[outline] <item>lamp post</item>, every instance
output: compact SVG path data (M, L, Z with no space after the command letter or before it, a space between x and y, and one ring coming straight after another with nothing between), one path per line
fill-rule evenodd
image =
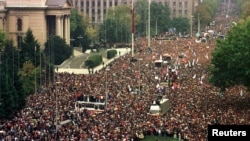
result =
M71 43L72 42L74 42L76 40L72 38L71 40L70 38L70 48L72 46L73 47Z
M140 68L142 59L140 57L139 62L139 97L141 94L141 66Z
M148 46L150 49L150 10L151 0L148 0Z
M1 76L1 63L2 65L1 59L1 55L2 51L0 49L0 110L1 108L2 103L1 90L1 81L2 83Z
M107 109L108 97L108 93L107 88L108 86L107 73L110 69L106 66L105 73L105 79L106 83L105 88L105 109Z
M58 126L58 94L59 88L58 90L59 86L63 83L61 82L56 82L56 119L55 120L56 124L55 122L56 126L56 138L57 140Z
M81 41L83 37L81 35L77 37L79 39L80 43L80 47L82 48ZM82 51L83 53L83 48Z
M193 31L192 32L193 28L193 17L195 16L191 15L191 19L190 22L191 20L190 25L190 37L192 37Z

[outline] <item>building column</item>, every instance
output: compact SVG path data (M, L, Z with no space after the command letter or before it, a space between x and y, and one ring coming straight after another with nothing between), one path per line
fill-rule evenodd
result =
M89 1L89 17L91 24L93 22L92 19L92 13L93 15L92 11L92 7L93 9L92 5L92 1Z
M61 31L59 32L61 32L60 36L61 34L61 38L65 39L65 35L64 37L65 32L64 25L65 25L65 21L64 20L65 16L63 14L60 19L61 23L61 29L60 27Z
M109 9L109 0L107 0L106 3L106 12L107 14L107 9Z
M56 35L61 37L61 15L56 15Z
M1 25L0 30L4 30L2 31L6 30L4 28L4 17L0 17L0 27Z
M86 6L86 0L84 0L83 3L83 9L84 11L83 12L85 16L87 15L86 12L87 12L87 8L90 8ZM81 12L82 12L82 11L81 10Z
M64 37L67 44L70 44L70 17L71 16L67 15L65 17L65 26L64 24L65 33Z
M96 27L96 23L98 22L98 2L99 1L95 0L95 13L94 15L95 19L94 24Z
M115 1L113 0L112 1L112 9L114 10L115 5Z
M101 0L101 4L100 13L100 21L103 22L104 16L103 17L104 13L104 0Z

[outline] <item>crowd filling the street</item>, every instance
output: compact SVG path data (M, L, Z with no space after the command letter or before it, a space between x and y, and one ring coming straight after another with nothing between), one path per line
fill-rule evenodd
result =
M13 119L0 120L0 139L7 141L17 140L18 141L30 141L34 140L45 141L53 141L57 140L68 141L83 141L87 140L96 141L134 141L149 135L172 137L190 141L203 141L207 140L207 126L213 124L241 124L250 124L250 116L249 112L250 102L250 95L246 88L242 86L236 86L228 89L223 93L217 88L208 83L209 73L208 68L211 58L211 52L215 49L217 39L212 35L204 42L196 42L196 37L182 38L176 35L176 39L172 40L157 40L157 38L151 38L150 48L148 48L148 39L144 37L138 37L135 42L135 54L129 53L116 59L112 62L108 64L104 64L102 69L89 74L59 73L55 73L54 81L45 85L43 89L39 89L38 92L27 97L27 106L22 110L16 112ZM77 109L75 103L85 97L91 97L92 101L106 101L105 109L99 113ZM164 115L156 116L149 115L149 109L155 99L162 95L170 100L170 109ZM163 62L159 67L154 61L162 59L162 53L171 56L171 61L165 64ZM215 25L213 29L219 29L221 25ZM138 61L130 61L132 57ZM163 35L169 35L169 33L163 33ZM167 85L161 85L165 81ZM225 32L222 28L221 33Z

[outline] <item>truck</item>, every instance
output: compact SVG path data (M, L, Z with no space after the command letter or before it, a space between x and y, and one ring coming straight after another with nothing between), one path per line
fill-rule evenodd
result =
M169 99L165 98L161 97L163 96L158 96L156 101L155 99L150 107L149 111L149 115L156 116L161 116L166 114L166 112L170 110L170 103Z

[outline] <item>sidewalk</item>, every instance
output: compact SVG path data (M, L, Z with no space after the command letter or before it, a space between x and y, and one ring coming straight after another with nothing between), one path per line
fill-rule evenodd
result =
M69 68L58 67L58 72L56 69L55 71L59 73L68 72L66 73L82 74L89 74L89 72L87 68L71 68L67 67ZM111 62L114 61L115 58L120 58L118 57L123 56L126 54L131 52L131 48L117 48L116 51L117 49L117 53L116 57L108 60L105 58L103 58L104 63L104 67L105 66ZM93 69L93 73L94 72L101 70L103 68L103 64L102 64L98 66ZM69 64L69 62L65 62L63 63L65 64ZM70 59L67 61L72 61L74 59ZM71 63L73 62L70 62L70 64ZM120 55L119 54L120 51Z

